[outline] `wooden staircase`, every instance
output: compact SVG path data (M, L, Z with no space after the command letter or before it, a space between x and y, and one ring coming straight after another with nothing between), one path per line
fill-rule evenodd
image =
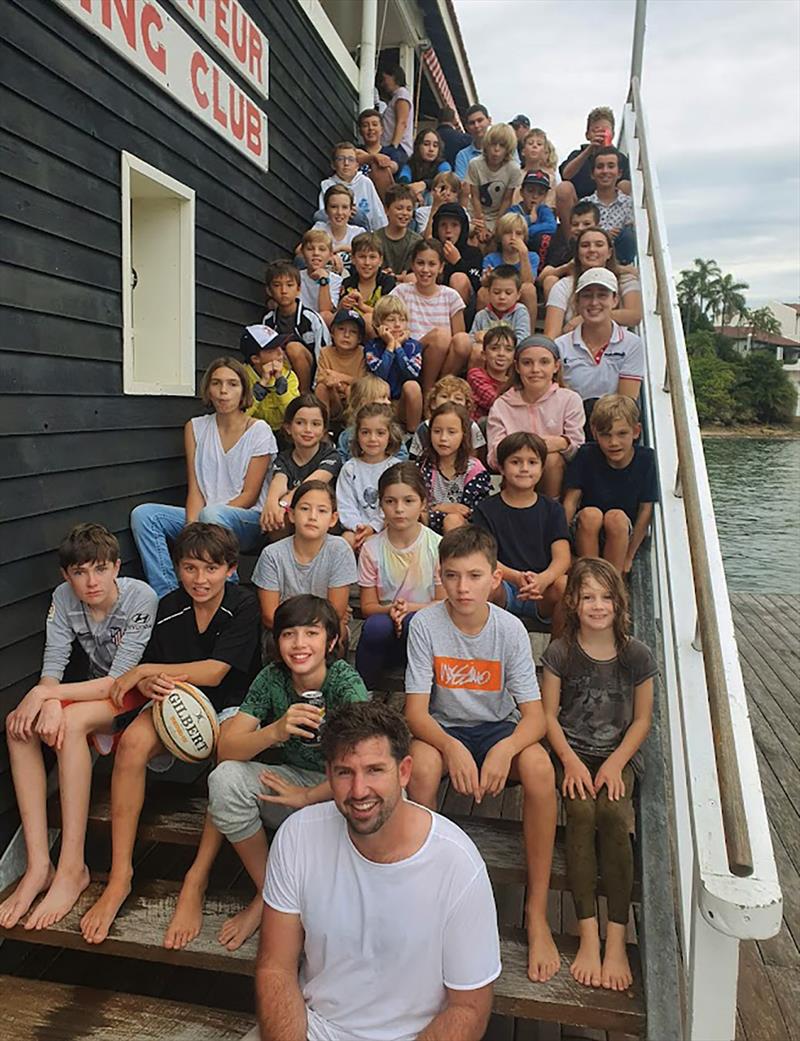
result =
M183 951L166 950L161 943L180 887L180 868L172 879L159 877L159 867L175 853L184 864L199 840L205 808L205 779L191 786L162 781L150 785L141 822L138 848L146 848L147 872L138 872L132 892L105 942L97 947L85 944L79 930L80 917L97 897L103 882L101 854L90 860L94 880L70 915L50 929L28 932L20 925L2 935L23 953L38 946L75 953L85 967L77 978L95 983L92 964L125 960L116 974L111 963L104 974L110 989L100 990L49 980L0 975L0 1038L18 1041L101 1041L134 1038L185 1041L241 1037L254 1024L253 1013L239 1007L208 1008L201 1002L208 997L201 981L211 972L218 982L239 980L238 995L254 973L258 937L253 937L236 952L227 952L215 939L224 920L244 906L250 892L230 886L209 889L202 933ZM563 833L558 831L551 881L551 900L562 968L548 984L532 984L526 976L527 951L522 924L525 872L520 820L520 789L511 789L479 806L443 784L441 809L467 831L485 858L496 893L501 929L503 972L495 987L495 1012L486 1037L500 1041L569 1038L616 1038L644 1033L645 1021L637 947L629 950L636 982L627 994L584 988L573 980L567 968L576 948L574 919L570 920L571 898L565 891ZM198 986L180 988L181 998L189 991L192 1004L125 992L132 987L125 965L149 962L145 977L171 972L168 965L196 971ZM110 812L107 778L97 776L90 814L90 848L108 843ZM227 1004L224 988L216 987L215 1003Z

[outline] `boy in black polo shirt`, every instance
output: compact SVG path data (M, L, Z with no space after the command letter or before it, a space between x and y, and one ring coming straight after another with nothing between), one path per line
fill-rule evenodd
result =
M175 543L173 558L181 586L160 599L155 625L141 664L117 679L110 694L115 703L136 686L150 700L168 695L176 679L186 680L204 690L224 722L227 709L238 706L259 666L260 613L254 593L227 581L234 574L238 560L238 545L233 533L217 524L192 523L182 530ZM147 706L124 733L117 750L111 785L112 862L106 889L81 920L83 939L92 944L102 943L131 888L132 858L139 818L144 801L146 768L150 761L165 754ZM201 849L206 848L213 861L222 839L209 825L201 838Z
M636 553L646 534L652 517L653 503L660 500L654 450L635 443L641 431L639 410L635 400L615 394L601 397L592 411L591 426L596 443L581 446L568 467L565 479L564 507L568 522L574 522L576 554L580 557L597 557L602 556L624 574L630 571Z
M497 462L503 478L500 492L485 499L474 508L471 522L490 531L498 545L498 564L504 579L492 597L492 601L519 617L552 626L552 636L559 636L563 627L562 602L571 558L564 509L558 501L537 493L536 487L541 478L547 456L547 446L542 438L528 431L518 431L503 438L497 448Z

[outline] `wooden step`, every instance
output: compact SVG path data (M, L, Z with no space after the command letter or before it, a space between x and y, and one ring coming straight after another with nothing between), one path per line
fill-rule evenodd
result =
M141 840L193 846L197 844L202 830L206 804L201 787L163 783L153 785L148 792L137 835ZM454 815L453 819L469 836L476 845L486 863L491 879L497 884L525 884L527 879L521 822L509 819ZM556 836L551 873L550 887L555 890L567 890L564 838L563 827L558 827ZM93 827L110 827L110 794L107 786L100 786L93 794L89 820ZM640 900L640 885L635 881L633 897L634 901ZM598 881L598 891L604 893L602 883Z
M138 885L118 916L106 941L99 945L85 945L79 930L79 919L101 892L103 883L93 882L68 917L50 929L26 931L20 925L4 933L6 938L109 955L113 955L167 964L181 965L230 974L253 976L259 938L254 936L236 952L228 952L218 943L216 936L223 922L243 906L243 901L231 892L210 893L207 898L202 932L184 951L170 951L162 946L163 936L176 902L179 883L154 881ZM577 946L573 937L559 936L554 937L562 956L562 968L556 977L544 984L531 984L526 975L527 955L524 935L517 929L503 936L501 943L503 973L495 985L495 1011L502 1014L636 1034L644 1029L638 961L635 947L630 952L637 980L630 994L619 994L582 987L571 978L568 967Z
M104 882L94 880L82 895L73 911L65 919L48 929L26 931L22 925L2 932L2 938L162 963L175 964L250 976L254 968L258 939L257 935L251 938L237 951L229 952L217 941L217 935L225 920L246 906L246 898L234 892L209 893L206 900L202 932L187 949L180 951L163 948L163 937L176 905L180 883L160 880L146 881L135 885L134 891L123 906L106 940L100 945L88 945L83 939L79 926L81 917L98 898L104 887Z
M154 998L9 976L0 976L0 1038L16 1041L148 1041L238 1041L254 1026L254 1018L217 1009Z
M627 992L616 992L583 986L575 981L568 970L577 948L578 939L567 936L554 936L561 958L561 969L548 983L532 983L527 976L527 943L522 930L511 930L501 935L501 957L503 968L500 978L495 982L494 1013L520 1018L544 1020L561 1024L630 1035L642 1035L646 1027L640 967L637 948L629 944L628 953L634 977L633 987Z

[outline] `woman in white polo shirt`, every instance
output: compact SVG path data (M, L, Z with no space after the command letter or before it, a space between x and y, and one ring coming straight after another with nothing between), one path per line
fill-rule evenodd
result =
M618 285L616 276L606 268L591 268L580 276L576 289L576 310L582 320L580 326L556 339L562 366L563 379L566 386L578 393L583 400L588 421L594 402L603 395L617 393L637 399L644 374L644 350L641 338L615 322L611 316L618 299Z

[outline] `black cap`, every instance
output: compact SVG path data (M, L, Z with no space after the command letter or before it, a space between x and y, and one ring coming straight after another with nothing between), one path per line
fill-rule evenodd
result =
M364 339L366 332L365 322L363 316L356 309L343 309L338 311L333 318L330 326L333 327L347 321L353 322L357 325L361 339Z
M523 126L529 129L531 125L530 118L523 114L517 114L513 119L509 121L509 125L515 128Z

